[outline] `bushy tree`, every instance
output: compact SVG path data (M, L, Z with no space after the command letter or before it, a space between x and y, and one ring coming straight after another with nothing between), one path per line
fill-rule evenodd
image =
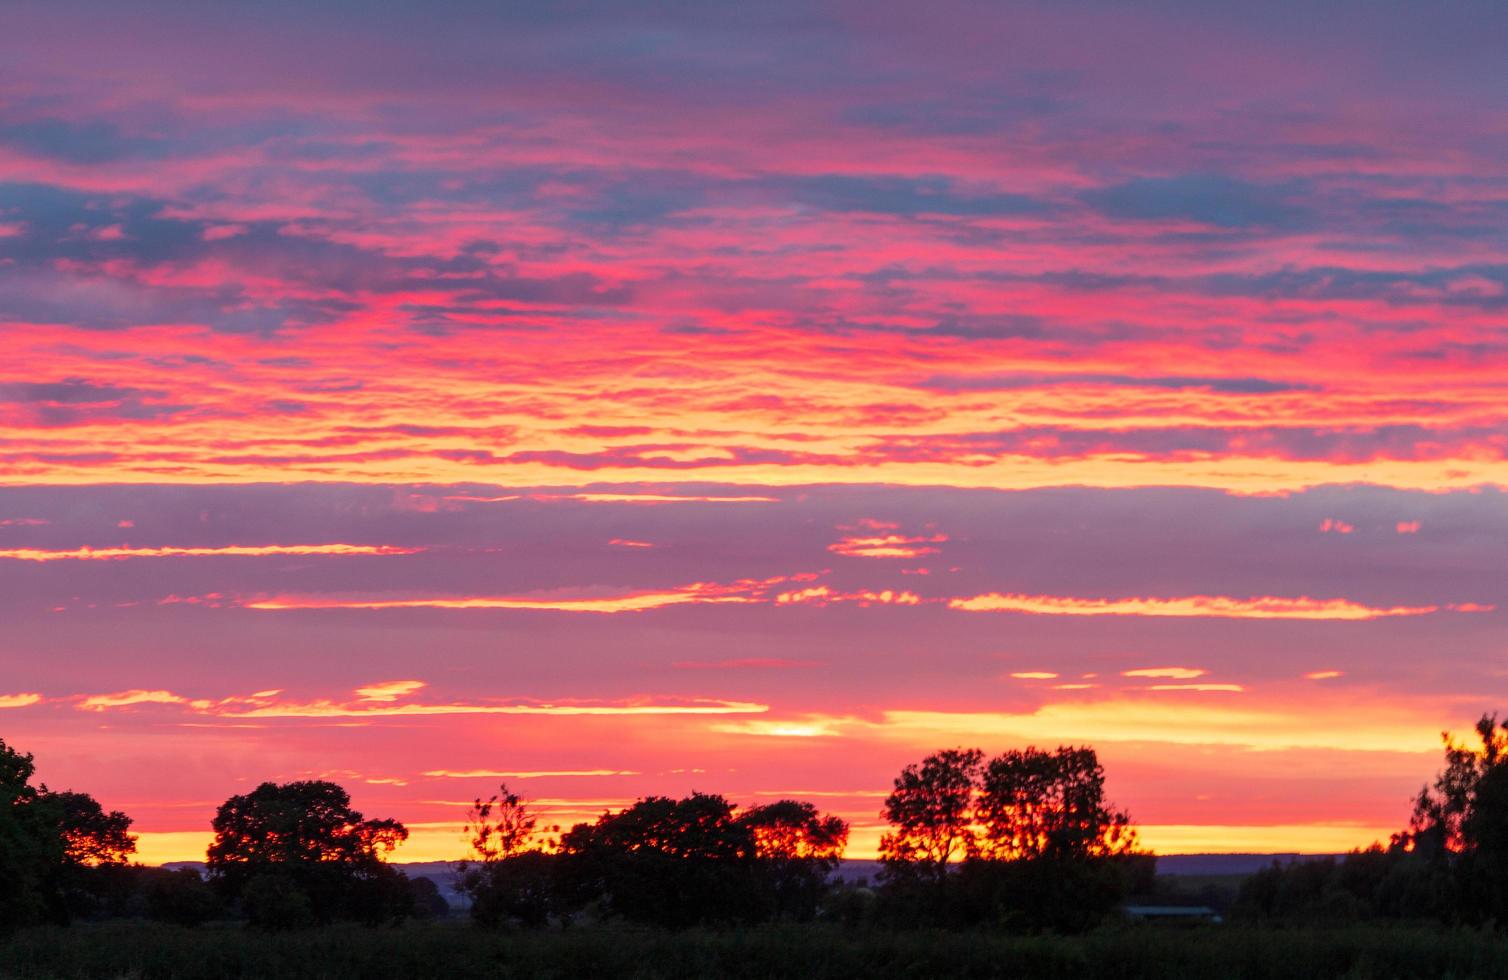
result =
M245 891L253 880L270 877L279 883L259 885L257 900L273 909L266 921L293 921L298 900L286 897L295 892L307 898L313 918L323 921L338 917L378 920L407 914L402 896L409 894L396 883L402 875L384 862L387 855L409 836L406 828L394 819L370 820L351 808L349 795L338 785L324 781L302 781L283 784L263 783L250 793L232 797L219 807L212 824L216 835L207 852L207 866L212 880L225 897L245 903Z
M1137 838L1127 813L1112 809L1104 799L1104 771L1093 748L1060 747L1055 753L1030 748L1006 752L989 761L983 770L975 816L979 829L976 854L986 860L1049 859L1063 860L1116 856L1134 852Z
M30 784L35 771L33 756L16 751L0 739L0 931L43 918L64 924L77 914L90 914L105 900L99 890L113 881L100 870L124 865L135 849L135 838L129 834L130 818L117 811L106 811L91 795L69 791L53 792L44 785Z
M949 862L972 853L975 849L974 802L984 754L980 749L952 749L940 751L926 757L920 764L908 764L895 780L892 792L885 800L881 814L894 828L880 838L880 857L892 877L903 871L914 872L939 880L947 873Z
M769 904L770 914L777 918L805 921L814 917L830 876L840 862L849 834L848 824L839 817L821 814L813 804L803 801L781 800L770 804L749 808L738 815L737 821L752 833L759 891Z
M567 891L576 904L601 896L610 912L629 919L678 929L706 922L735 922L756 918L759 906L752 874L756 851L753 830L734 819L734 806L721 796L698 793L686 798L648 797L617 813L606 813L593 824L578 824L562 836L560 846Z
M1479 746L1459 743L1445 733L1445 765L1431 786L1426 786L1416 798L1409 829L1398 836L1395 842L1438 867L1446 868L1456 893L1453 897L1457 917L1468 922L1508 922L1508 721L1500 723L1496 715L1483 715L1474 728Z
M885 865L881 915L894 921L928 921L958 925L993 923L1028 929L1080 930L1095 924L1151 873L1151 856L1138 855L1129 816L1104 801L1104 773L1092 748L1061 747L1052 752L1029 748L1007 752L987 761L980 749L948 749L903 769L881 812L894 828L881 839L881 857Z

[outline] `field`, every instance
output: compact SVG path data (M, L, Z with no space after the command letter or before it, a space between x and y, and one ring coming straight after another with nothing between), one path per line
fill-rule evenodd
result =
M1118 927L1076 937L1021 937L979 932L874 931L822 926L795 926L679 933L602 927L540 932L485 932L456 921L379 929L341 926L281 935L261 934L234 926L187 929L142 923L119 922L66 929L31 929L0 943L0 979L85 978L104 980L213 980L238 977L319 978L593 977L674 978L884 977L1019 978L1023 980L1150 980L1156 978L1227 980L1374 980L1498 978L1508 974L1508 934L1387 926L1289 930L1215 926L1181 929Z

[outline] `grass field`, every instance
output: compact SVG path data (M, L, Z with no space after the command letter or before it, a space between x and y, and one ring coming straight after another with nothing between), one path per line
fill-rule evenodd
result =
M651 978L912 977L1132 980L1163 978L1226 980L1305 980L1309 978L1460 980L1508 976L1508 934L1391 926L1288 930L1219 926L1179 929L1120 927L1077 937L1015 937L981 932L873 931L811 925L678 933L600 927L533 933L489 933L455 922L377 929L342 926L271 936L231 926L191 930L144 923L119 922L62 929L32 929L0 943L0 977L177 980L263 977L300 978L615 977Z

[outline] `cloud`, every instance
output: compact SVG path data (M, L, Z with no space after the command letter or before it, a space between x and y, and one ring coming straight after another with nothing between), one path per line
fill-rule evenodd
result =
M1197 668L1175 667L1161 667L1159 668L1141 668L1123 671L1121 676L1137 678L1153 678L1192 679L1205 675L1208 671Z
M607 614L643 611L690 603L743 603L757 601L740 591L738 586L720 586L709 583L695 583L673 591L640 592L607 597L561 597L557 598L482 596L393 599L343 599L312 596L291 596L252 600L241 603L248 609L277 611L331 609L367 609L371 610L427 608L461 610L525 610Z
M757 703L704 698L660 699L639 698L619 701L497 702L399 702L427 687L419 681L397 681L367 685L355 690L356 701L315 700L305 701L279 699L280 691L264 691L248 696L213 699L191 699L166 690L132 690L110 694L81 696L76 706L81 710L104 711L141 705L178 706L193 714L230 719L347 719L473 715L574 716L711 716L767 713L769 706Z
M522 500L552 502L559 501L594 503L663 504L688 503L778 503L780 498L770 496L748 495L705 495L637 493L579 492L575 493L534 493L491 496L451 495L445 499L463 502L509 502Z
M1298 382L1273 380L1255 377L1138 376L1121 374L1064 373L1053 374L934 375L916 383L915 387L946 392L961 392L1016 391L1070 387L1140 388L1177 391L1188 390L1237 395L1253 395L1276 394L1315 390L1313 385Z
M42 698L40 694L34 693L17 693L13 694L0 694L0 709L27 707L41 702Z
M76 706L82 710L100 711L145 704L188 704L190 700L165 690L129 690L111 694L93 695L82 698Z
M1088 204L1109 217L1135 221L1189 221L1224 229L1296 229L1311 226L1317 217L1293 200L1298 187L1255 183L1219 174L1195 174L1166 177L1143 178L1087 191L1080 196Z
M1468 604L1374 607L1344 599L1323 599L1267 596L1244 598L1202 595L1168 598L1141 597L1118 599L992 593L972 597L952 599L947 603L951 609L974 612L1011 612L1035 614L1083 616L1117 615L1163 617L1196 617L1317 620L1365 620L1385 617L1426 615L1444 610L1464 611L1484 611Z
M0 549L0 558L37 562L73 560L96 560L107 561L142 558L314 556L378 556L415 554L423 549L381 545L324 544L320 545L273 545L200 547L178 546L142 547L87 547L55 550L31 548Z
M433 778L479 779L484 778L518 779L580 777L637 776L642 772L634 770L606 769L552 770L519 771L515 770L471 770L457 771L441 769L425 771L421 775Z
M867 558L914 558L937 553L939 549L931 546L948 541L948 536L943 534L912 536L897 534L861 534L848 536L827 546L829 551L846 557Z
M710 730L719 733L778 738L824 738L841 736L844 722L831 720L788 721L751 721L727 723L715 723L709 726Z
M426 687L425 682L414 680L384 682L357 688L355 692L361 701L376 702L392 702L414 693Z

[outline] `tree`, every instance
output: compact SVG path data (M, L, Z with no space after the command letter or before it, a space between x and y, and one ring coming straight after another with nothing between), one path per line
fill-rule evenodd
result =
M1480 749L1456 742L1448 732L1443 734L1446 766L1437 776L1433 785L1424 787L1415 800L1409 830L1398 836L1399 843L1433 858L1473 849L1475 833L1485 829L1482 819L1475 816L1479 786L1484 778L1508 765L1508 721L1499 726L1496 715L1484 715L1474 728L1482 745Z
M757 875L774 917L808 920L814 916L830 875L838 866L849 835L849 824L835 816L824 816L809 802L782 800L770 804L748 808L736 820L752 833Z
M531 927L543 926L555 910L555 891L551 864L536 833L539 820L522 796L512 793L504 783L497 793L485 801L477 797L469 813L466 830L473 855L457 864L460 889L471 897L471 918L482 925L496 926L512 921Z
M605 813L593 824L578 824L560 838L564 890L569 905L578 907L600 897L609 910L628 919L679 928L710 921L745 921L756 916L758 909L752 872L756 852L753 830L735 819L733 805L719 795L695 794L686 798L648 797L617 813Z
M44 788L38 801L49 810L48 818L56 821L57 831L64 845L64 859L67 864L83 867L96 867L108 865L125 865L135 851L136 838L128 833L132 819L119 811L106 812L98 801L88 794L69 791L48 793Z
M220 806L211 824L216 835L207 852L207 866L212 879L228 898L241 899L250 882L262 876L282 879L284 884L258 886L257 899L272 910L271 919L280 921L296 919L298 900L287 896L295 891L306 895L314 918L324 920L343 915L367 919L376 911L367 906L394 890L379 887L400 874L385 863L385 857L409 836L406 828L394 819L369 820L351 807L348 793L338 785L324 781L300 781L284 784L264 783L248 794L233 796Z
M906 867L939 880L946 875L949 861L974 852L973 805L983 753L980 749L944 749L925 758L920 765L908 764L894 781L894 788L883 804L882 815L895 828L881 837L880 847L881 858L892 875Z
M1104 800L1104 772L1092 748L1059 747L1055 753L1029 748L1004 752L984 767L976 811L978 856L988 860L1051 859L1080 859L1127 855L1136 849L1136 835L1125 812L1111 809Z
M499 861L538 847L534 839L538 820L529 805L518 795L510 792L506 784L500 784L498 793L485 800L476 798L468 814L466 830L475 861L486 863Z
M1424 787L1416 799L1409 829L1395 838L1395 844L1414 852L1438 868L1446 870L1455 887L1452 903L1457 917L1474 922L1508 919L1508 720L1500 724L1496 715L1482 715L1474 729L1481 747L1458 743L1445 732L1445 766L1432 785Z
M32 921L40 916L43 905L41 889L51 858L48 842L39 833L29 811L37 796L37 789L29 784L35 769L32 755L19 752L0 740L0 934ZM57 847L57 856L61 858L61 847Z
M195 868L181 868L172 870L164 868L140 868L146 911L149 918L188 927L196 926L215 918L221 909L215 892Z
M95 886L105 883L91 869L123 866L135 848L135 838L128 833L132 819L118 811L106 812L91 795L71 791L53 792L44 785L30 785L35 771L33 756L16 751L0 739L0 930L44 917L65 924L75 913L90 911L99 901Z
M1129 817L1104 803L1102 770L1092 748L1061 748L1052 753L1030 748L1005 752L987 763L980 749L945 749L903 769L881 811L894 828L881 839L884 888L878 913L890 920L954 925L995 924L1018 928L1075 931L1093 926L1140 881L1151 877L1153 857L1137 854Z

